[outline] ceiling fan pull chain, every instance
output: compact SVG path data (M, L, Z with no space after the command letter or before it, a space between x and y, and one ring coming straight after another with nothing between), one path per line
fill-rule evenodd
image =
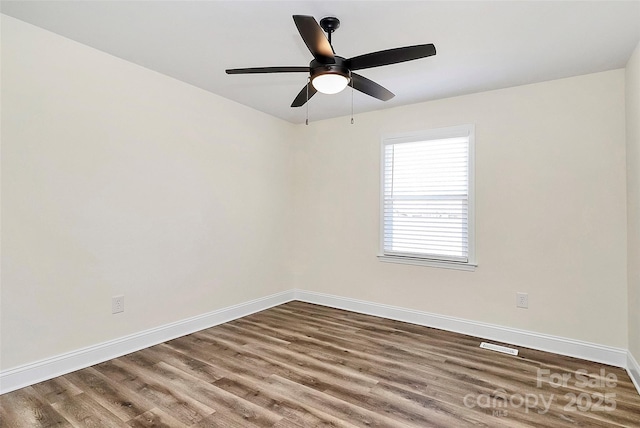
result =
M307 80L306 91L306 117L305 124L308 125L309 123L309 92L310 78L309 76Z
M354 122L354 116L353 118L354 112L354 87L351 74L351 70L349 70L349 78L351 85L352 90L351 91L351 123L353 126Z

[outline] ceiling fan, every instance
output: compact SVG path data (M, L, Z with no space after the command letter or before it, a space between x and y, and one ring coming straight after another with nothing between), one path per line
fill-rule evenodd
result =
M386 101L394 97L393 93L380 85L352 71L404 62L431 56L437 54L434 44L427 44L402 47L374 52L346 59L336 54L331 44L331 34L339 28L340 22L336 17L326 17L320 20L320 25L312 16L298 15L293 15L293 19L301 36L314 58L307 67L303 66L286 66L227 69L226 74L282 73L301 72L310 73L310 79L306 86L300 91L292 103L290 107L301 107L318 91L323 93L330 94L338 93L348 86L375 98ZM323 30L327 33L328 37L324 35Z

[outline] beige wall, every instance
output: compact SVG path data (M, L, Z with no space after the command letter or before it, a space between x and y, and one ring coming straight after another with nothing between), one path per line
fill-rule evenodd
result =
M2 260L1 314L2 366L3 370L291 288L287 265L290 236L288 228L291 200L291 125L196 88L16 20L2 16ZM111 315L111 296L125 294L125 313Z
M624 70L607 72L436 101L358 115L353 126L347 117L324 121L298 128L296 151L296 232L295 287L316 291L624 348L627 344L626 226ZM479 268L471 272L378 262L380 135L464 124L476 125L476 243ZM529 292L529 310L516 309L515 292Z
M629 339L636 359L640 355L637 324L638 285L627 288L625 157L625 71L619 70L357 115L353 126L346 117L297 127L16 20L2 16L2 272L0 296L1 370L7 369L295 287L626 348ZM379 159L380 135L467 123L476 124L477 250L479 266L475 273L378 262ZM628 144L638 154L638 121L627 120ZM109 299L116 294L125 294L125 313L112 316ZM530 310L515 309L515 291L529 292ZM635 91L626 86L627 102L638 106L637 78ZM630 171L640 172L638 157L629 160ZM640 242L638 238L629 245L630 261ZM637 48L626 78L639 61Z
M627 212L628 232L628 275L629 349L636 360L640 362L640 43L639 43L628 63L626 69L626 125L627 157L627 190L628 208Z

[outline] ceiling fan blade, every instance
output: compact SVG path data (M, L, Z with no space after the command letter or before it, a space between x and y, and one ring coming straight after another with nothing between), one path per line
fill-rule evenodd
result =
M355 89L361 92L383 101L387 101L396 95L385 88L369 79L365 78L365 77L355 73L351 73L351 79L348 86L352 86Z
M292 103L290 107L299 107L304 105L317 91L309 81L306 86L302 88L302 89L298 94Z
M297 28L302 38L316 60L324 64L334 64L335 62L333 50L323 31L317 22L312 16L298 15L292 15Z
M403 62L422 58L435 55L436 51L434 44L424 44L420 45L410 46L385 50L366 54L351 58L347 60L347 66L352 70L357 70L381 66Z
M228 74L243 74L266 73L278 73L301 72L309 72L309 67L301 66L300 67L294 66L289 67L284 66L280 67L260 67L248 68L228 69L224 71Z

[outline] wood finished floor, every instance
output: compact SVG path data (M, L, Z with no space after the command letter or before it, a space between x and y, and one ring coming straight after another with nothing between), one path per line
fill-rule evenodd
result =
M342 427L610 427L615 426L640 427L640 398L625 371L614 367L522 348L518 358L478 348L480 340L469 336L298 302L286 304L85 369L0 396L0 426L5 427L270 427L279 428L329 426ZM549 369L549 376L569 376L565 386L554 387L545 381L538 388L536 378L539 369ZM604 382L602 375L617 376L616 387L600 387ZM586 370L590 384L580 387L587 380L576 376L576 370ZM534 408L533 396L543 398L550 405L547 413L541 398ZM530 408L526 408L518 397L529 398ZM616 394L605 401L601 400L604 394ZM579 399L571 407L571 394ZM614 403L615 411L602 410Z

